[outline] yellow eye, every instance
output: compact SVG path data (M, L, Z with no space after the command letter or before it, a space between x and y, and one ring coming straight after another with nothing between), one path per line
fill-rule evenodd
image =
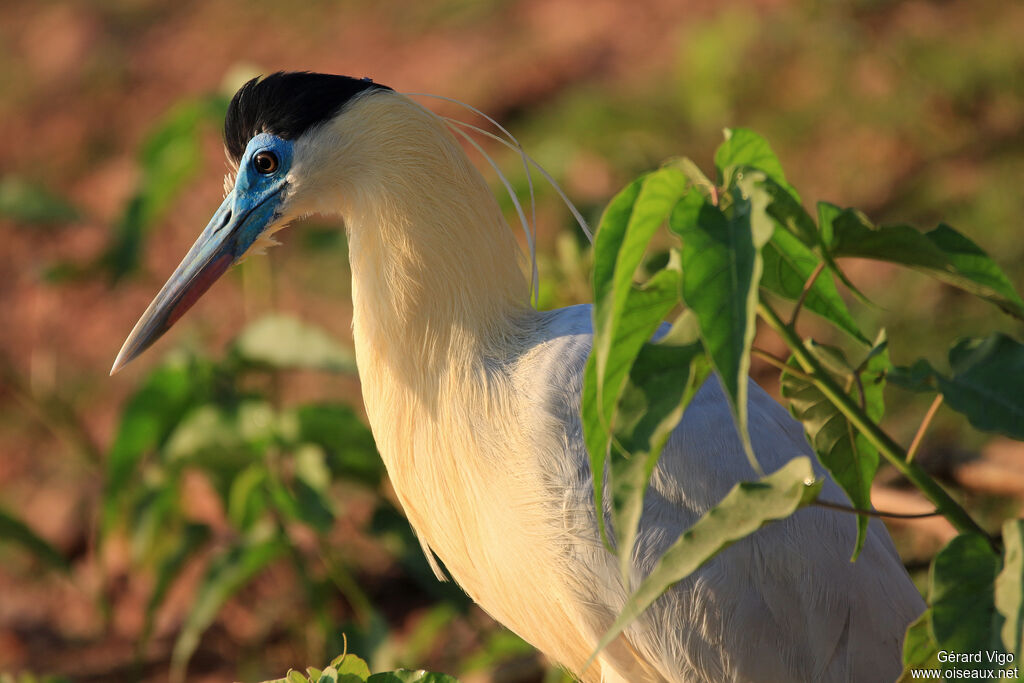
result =
M273 152L267 151L263 151L256 154L253 158L253 166L258 173L266 175L275 172L279 166L279 162L277 157Z

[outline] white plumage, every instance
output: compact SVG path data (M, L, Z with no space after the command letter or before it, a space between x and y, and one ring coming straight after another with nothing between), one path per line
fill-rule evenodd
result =
M589 305L541 313L530 308L518 250L490 191L439 118L397 94L382 91L356 99L334 122L297 144L295 207L343 215L349 232L355 309L353 329L366 409L396 491L422 542L440 557L457 582L494 617L587 681L885 681L900 674L900 646L906 626L924 607L881 524L874 521L859 561L849 563L856 525L848 514L812 508L765 528L726 550L660 599L584 672L581 668L627 598L614 559L599 542L579 413L583 370L592 338ZM634 582L644 577L660 554L738 481L755 478L738 441L725 397L714 377L699 392L667 444L653 478L635 550ZM759 387L751 385L750 432L760 461L767 472L810 450L800 426ZM835 483L827 483L826 498L847 502Z
M584 670L593 648L621 611L628 594L650 571L660 554L738 482L756 478L740 445L722 389L714 376L701 388L667 443L652 479L633 555L631 585L623 585L615 558L600 544L592 499L592 481L580 423L581 378L592 340L589 305L539 313L531 307L522 256L492 193L441 119L395 92L352 79L311 74L275 74L262 85L247 84L232 101L227 132L232 161L239 161L237 180L216 215L126 341L113 369L121 367L172 325L222 271L295 217L315 212L343 216L349 237L353 300L353 334L367 415L394 488L429 557L435 552L461 587L497 619L586 681L776 681L887 681L898 676L904 628L925 608L881 524L873 520L860 559L850 564L856 525L849 514L809 507L734 544L666 593ZM750 385L749 429L758 459L767 473L810 450L799 424L756 385ZM319 122L308 116L305 103L325 109L325 97L332 113ZM847 501L831 480L822 494L832 501ZM338 92L352 94L338 110ZM284 134L267 127L276 119Z

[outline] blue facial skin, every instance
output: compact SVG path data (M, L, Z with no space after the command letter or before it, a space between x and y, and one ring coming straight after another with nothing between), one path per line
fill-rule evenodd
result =
M263 132L251 139L240 162L235 186L221 204L200 236L140 319L126 341L115 361L112 373L141 353L167 331L229 267L238 261L255 241L280 214L287 184L286 178L293 159L293 143ZM257 157L264 152L270 152L278 162L271 172L262 173L256 165Z
M251 139L240 162L235 186L214 215L203 236L213 227L213 231L208 237L212 240L229 242L235 260L242 256L271 222L278 216L287 182L286 177L291 166L293 155L293 143L267 133L262 133ZM262 152L269 152L275 155L279 164L272 173L264 174L259 172L254 164L255 157ZM222 231L229 231L230 235L214 239Z

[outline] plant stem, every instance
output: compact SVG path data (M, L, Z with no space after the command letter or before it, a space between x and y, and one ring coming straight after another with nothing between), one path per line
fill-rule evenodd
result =
M814 378L810 375L786 363L786 361L765 350L755 347L751 348L751 355L760 358L781 371L808 382L813 382Z
M902 474L914 484L961 533L976 533L988 539L995 549L995 542L950 495L916 463L907 460L907 454L897 443L867 416L848 394L840 388L812 354L807 351L802 340L792 327L784 323L775 311L763 301L758 303L758 313L766 323L780 335L804 370L813 376L815 385L826 397L873 446Z
M810 290L826 265L823 260L816 267L807 280L796 302L790 318L789 325L795 327L796 322L800 311Z
M907 462L912 462L919 448L925 434L932 420L943 400L943 396L941 393L936 396L924 417L917 431L907 452Z

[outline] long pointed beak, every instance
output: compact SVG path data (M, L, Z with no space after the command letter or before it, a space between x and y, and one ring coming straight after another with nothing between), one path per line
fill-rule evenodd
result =
M179 320L229 267L239 259L253 241L263 230L273 217L278 192L273 193L251 208L246 207L244 197L239 202L237 192L232 192L225 199L197 240L139 320L121 348L110 371L112 375L148 348Z

